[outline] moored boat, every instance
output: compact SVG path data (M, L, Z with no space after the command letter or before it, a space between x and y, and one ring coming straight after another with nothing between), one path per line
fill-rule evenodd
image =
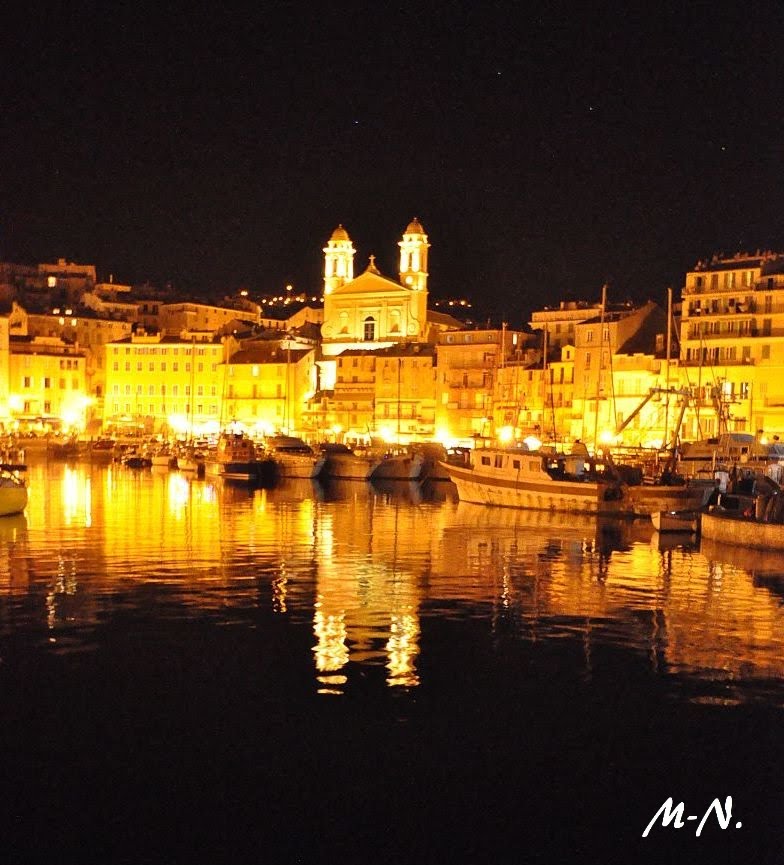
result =
M491 448L472 450L470 465L464 466L441 463L456 486L460 500L479 504L506 507L594 514L625 515L631 513L623 501L623 490L619 483L596 476L588 471L583 456L579 454L554 454L518 448Z
M764 522L744 516L716 510L702 515L701 522L701 533L703 538L729 544L759 549L784 551L784 524Z
M16 474L0 466L0 516L7 516L23 512L28 502L28 493L27 486L24 480Z
M205 456L205 473L210 476L230 480L248 482L262 482L271 480L275 477L276 464L269 458L259 459L254 442L247 436L242 433L222 433L218 440L217 447Z
M178 468L178 459L176 454L168 443L162 443L151 448L149 454L152 466L162 468Z
M280 477L293 478L317 478L323 470L326 461L325 457L316 453L303 439L293 436L279 435L267 437L264 444L264 452L276 465L277 473Z
M123 454L121 461L124 466L134 469L150 468L152 464L151 458L138 448L130 448Z
M652 516L662 512L685 511L696 511L706 506L715 489L715 485L694 482L680 485L652 484L654 485L624 485L624 498L631 512L636 516Z
M699 528L699 524L700 516L698 512L692 511L685 511L670 510L666 511L658 511L651 514L651 520L656 531L663 533L678 533L682 532L691 533L696 533Z
M99 438L90 444L88 451L89 461L96 463L110 463L114 458L116 441L111 438Z
M397 452L391 451L382 455L381 459L370 475L370 480L398 480L415 481L420 479L425 466L425 456L420 452L411 453L406 451Z
M177 455L177 465L180 471L188 473L195 473L197 477L203 477L205 473L205 465L206 459L204 451L196 447L189 446L180 450Z
M352 480L368 480L382 460L382 456L367 452L355 452L345 445L328 443L321 446L320 450L325 459L325 464L321 475L331 479Z

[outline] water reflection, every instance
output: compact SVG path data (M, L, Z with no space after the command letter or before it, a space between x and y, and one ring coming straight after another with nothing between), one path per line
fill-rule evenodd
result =
M723 682L784 677L784 569L779 555L741 551L706 542L698 549L686 539L671 542L654 535L649 523L604 521L588 517L485 508L456 501L449 485L371 484L347 481L322 485L309 481L288 481L273 489L259 490L167 472L134 472L121 468L41 463L30 468L31 501L24 516L0 520L0 587L4 600L1 628L41 625L53 638L92 643L96 631L122 606L167 604L166 615L187 619L208 613L218 621L252 623L254 611L264 610L291 628L306 627L311 635L311 682L321 694L340 695L370 671L379 671L390 688L415 688L423 683L422 663L434 622L469 617L485 622L490 635L526 642L576 640L587 678L610 663L606 649L616 647L638 654L657 677L677 673ZM34 602L14 605L4 602L21 593Z

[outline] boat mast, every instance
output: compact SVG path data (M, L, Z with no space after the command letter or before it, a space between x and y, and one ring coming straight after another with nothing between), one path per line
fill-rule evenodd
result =
M669 418L669 401L670 379L671 349L672 304L672 288L668 286L667 293L667 308L666 349L665 388L666 393L665 404L663 443L666 447L668 440Z
M599 352L596 393L595 400L595 412L593 441L594 457L596 457L598 450L598 432L599 406L602 380L604 325L606 308L607 284L602 285L602 294L600 320L600 329Z

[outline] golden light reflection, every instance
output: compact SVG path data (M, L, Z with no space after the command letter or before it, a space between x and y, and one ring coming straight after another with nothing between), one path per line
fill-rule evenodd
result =
M387 684L392 687L401 686L413 687L419 685L419 680L414 663L419 651L418 639L420 632L418 615L414 612L403 612L392 615L390 626L390 636L386 645L388 656L387 668L389 672L387 679Z
M92 517L91 508L92 504L91 485L91 479L82 472L66 466L64 470L63 481L61 489L64 521L65 525L70 526L77 523L81 523L89 527L92 523Z
M176 518L181 519L186 508L190 500L190 484L184 476L178 473L170 472L167 476L167 484L169 509L172 515Z
M325 614L323 607L323 600L320 595L314 607L314 633L317 638L317 645L313 647L316 667L319 672L330 673L341 669L349 662L349 650L346 644L347 634L344 610L337 614Z
M287 594L288 577L285 563L281 562L278 576L273 579L271 584L272 592L272 604L273 612L278 613L283 613L287 612L287 606L286 602Z

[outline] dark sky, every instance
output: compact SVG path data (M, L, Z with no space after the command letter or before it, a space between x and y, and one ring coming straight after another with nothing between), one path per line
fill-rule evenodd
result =
M29 263L60 258L97 264L100 277L130 282L171 280L189 290L320 288L323 246L337 223L345 224L358 250L358 272L374 252L384 273L396 274L397 242L410 219L418 215L431 238L430 287L434 296L467 293L516 324L532 308L573 296L598 299L602 282L609 279L613 298L663 298L668 284L680 287L684 271L712 253L783 246L784 59L780 5L666 2L638 4L566 3L259 3L251 13L220 4L74 3L28 6L1 28L0 259Z

